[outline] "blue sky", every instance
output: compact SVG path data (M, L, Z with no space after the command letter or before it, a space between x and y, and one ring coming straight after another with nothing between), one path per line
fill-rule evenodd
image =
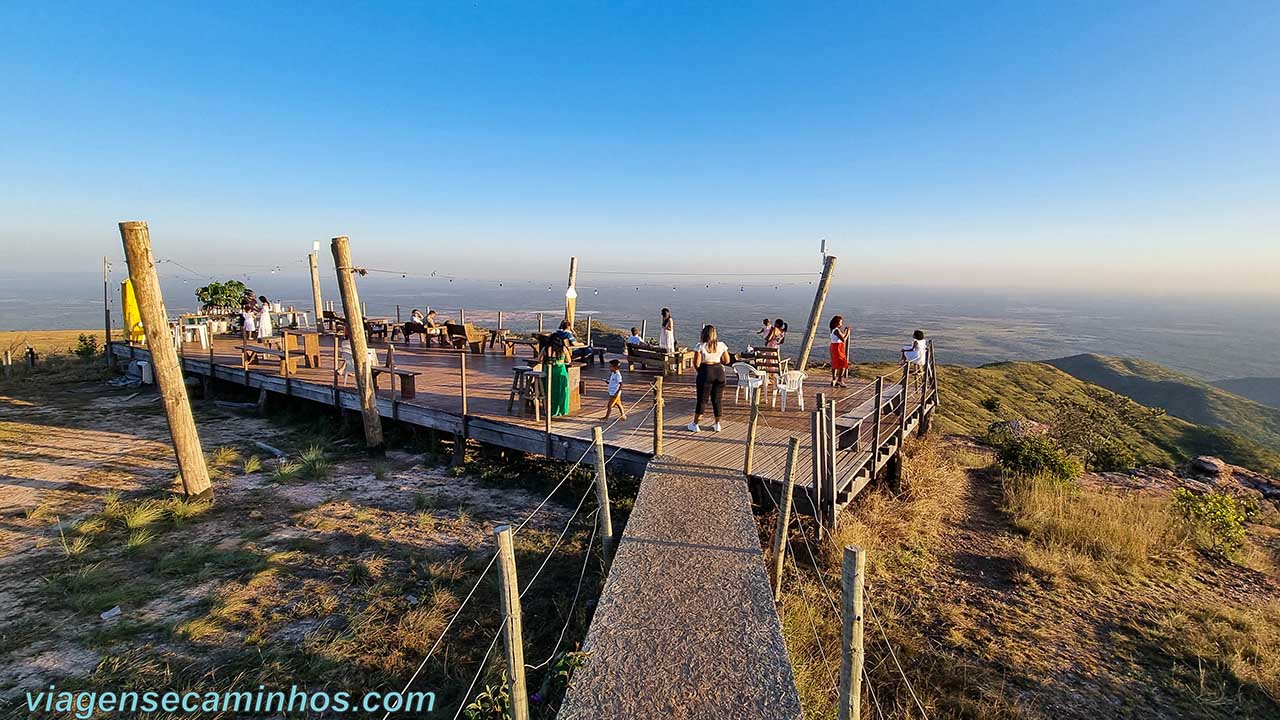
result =
M587 268L736 272L813 269L822 236L849 262L843 282L1143 289L1276 294L1280 241L1280 3L555 3L218 4L10 4L0 9L0 213L0 241L17 271L90 268L103 253L120 256L116 220L148 219L158 255L206 268L248 263L295 263L315 241L346 233L364 264L455 272L559 277L571 253Z

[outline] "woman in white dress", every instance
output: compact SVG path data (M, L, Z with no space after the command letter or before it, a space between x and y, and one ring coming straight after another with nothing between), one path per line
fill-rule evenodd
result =
M259 339L272 338L273 332L271 313L271 304L266 296L259 296L260 308L258 322L258 335Z
M912 344L902 348L902 363L911 363L921 367L926 365L928 357L928 343L925 334L922 330L916 330L913 334L913 340Z
M257 329L256 324L256 306L251 295L246 294L242 301L242 326L244 337L250 339L255 338Z
M676 349L674 333L674 320L668 307L661 310L661 327L658 346L667 352L674 353Z

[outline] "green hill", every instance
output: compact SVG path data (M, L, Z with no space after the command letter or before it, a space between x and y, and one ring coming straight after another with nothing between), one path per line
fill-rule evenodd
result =
M1215 381L1212 385L1227 391L1273 408L1280 408L1280 377L1246 377Z
M1164 408L1170 414L1191 422L1232 432L1266 448L1280 449L1280 411L1153 363L1135 359L1083 354L1044 362L1087 382L1104 387L1149 406Z
M1062 417L1064 407L1076 416L1108 427L1108 433L1123 442L1140 463L1171 467L1201 454L1215 455L1235 464L1261 471L1280 469L1280 454L1225 429L1198 424L1170 414L1160 414L1113 391L1085 381L1051 365L1037 362L1006 362L971 368L948 366L938 368L940 388L940 428L945 432L980 436L994 422L1013 419L1028 420L1051 425ZM1251 405L1252 417L1260 417L1254 408L1269 410L1240 397L1235 400ZM1174 374L1158 365L1162 377Z

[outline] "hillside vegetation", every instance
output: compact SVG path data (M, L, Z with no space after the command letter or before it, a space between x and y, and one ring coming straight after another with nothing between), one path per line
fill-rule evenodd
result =
M1191 422L1233 432L1264 447L1280 449L1280 411L1210 384L1176 372L1157 364L1137 359L1083 354L1045 361L1077 378L1127 396L1145 405L1163 408L1170 414Z
M1228 430L1197 424L1167 413L1162 414L1117 393L1082 380L1049 364L1033 362L1008 362L974 368L939 366L940 399L939 424L944 432L981 437L992 423L1005 420L1026 420L1052 425L1065 414L1075 415L1086 422L1107 427L1109 435L1130 452L1137 464L1173 467L1200 454L1215 455L1235 464L1264 472L1280 468L1280 454ZM1254 402L1248 405L1266 411ZM1279 441L1269 447L1280 447Z

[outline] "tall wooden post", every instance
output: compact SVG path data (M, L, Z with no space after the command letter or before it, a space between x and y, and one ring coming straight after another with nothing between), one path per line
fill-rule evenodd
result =
M589 313L586 320L586 327L585 342L588 347L592 347L592 320Z
M783 571L794 488L794 471L798 453L798 438L790 437L788 445L784 483L785 484L782 503L778 510L778 521L775 529L774 548L774 556L773 591L775 602L779 602L781 598Z
M749 394L751 398L751 407L750 418L747 430L744 463L744 475L750 476L753 470L754 452L754 447L757 437L760 408L760 396L763 390L763 386L753 389L749 389Z
M664 411L663 388L663 381L662 377L655 378L654 393L654 419L653 442L653 452L655 456L662 455L663 451L663 419Z
M103 262L104 333L104 346L106 353L106 364L109 369L114 369L115 366L114 355L111 348L112 337L111 332L111 321L109 305L109 263L108 258L104 255ZM212 346L212 339L209 344Z
M320 280L318 268L318 252L313 252L308 254L314 309L315 314L314 319L317 331L320 332L322 328L323 309L323 303L321 293ZM318 241L316 245L318 251Z
M602 429L598 425L592 429L596 456L596 491L599 508L599 531L602 537L603 556L606 562L612 556L613 540L613 534L610 505L607 482L605 450Z
M459 324L465 325L466 321L465 308L461 307L459 309Z
M571 256L566 294L565 314L564 319L569 322L571 328L575 321L577 292L576 287L577 266L578 262L576 257Z
M847 545L844 550L842 566L842 656L840 672L840 695L838 711L838 720L859 720L861 705L861 679L864 661L863 628L865 553L862 549Z
M151 352L151 360L156 381L159 386L185 494L189 498L212 496L212 490L207 467L192 414L177 353L169 335L169 325L152 253L147 223L142 221L118 223L144 332Z
M353 274L355 269L352 263L348 236L339 236L332 239L331 248L346 321L346 331L351 350L361 407L366 444L371 453L378 454L384 453L384 440L368 356L368 345L364 330L364 314Z
M498 309L497 314L497 330L501 331L503 328L503 311Z
M640 338L643 339L647 337L647 319L642 319L640 331Z
M537 318L537 328L539 333L544 332L544 312L539 312L536 314Z
M828 293L837 257L829 254L824 260L823 269L804 335L797 364L797 369L805 371L816 335L826 297Z
M512 720L528 720L529 716L523 647L521 605L514 557L512 528L505 525L495 528L494 532L498 546L498 561L501 585L500 592L501 608L504 617L503 628L507 669L509 680L510 712Z

